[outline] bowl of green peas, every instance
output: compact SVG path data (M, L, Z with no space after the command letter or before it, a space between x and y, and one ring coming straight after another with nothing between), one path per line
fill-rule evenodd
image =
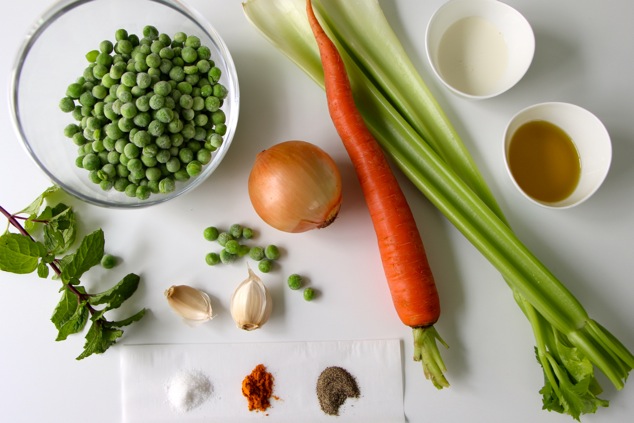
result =
M16 58L11 81L11 111L16 131L28 153L53 182L75 197L99 206L125 208L145 207L170 200L197 187L211 175L219 165L231 144L237 124L239 111L239 87L235 67L229 51L219 34L197 11L177 0L61 0L43 13L31 29Z

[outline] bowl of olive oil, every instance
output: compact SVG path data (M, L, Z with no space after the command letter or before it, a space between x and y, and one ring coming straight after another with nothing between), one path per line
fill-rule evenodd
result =
M548 102L530 106L517 113L508 123L504 136L504 154L506 169L513 183L526 198L539 205L552 208L568 208L584 202L599 188L607 175L611 163L612 151L610 136L604 125L594 114L583 108L573 104L557 102Z

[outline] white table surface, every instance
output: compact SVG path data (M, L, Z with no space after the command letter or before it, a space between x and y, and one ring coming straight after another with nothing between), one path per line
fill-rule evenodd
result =
M329 120L322 91L248 25L239 0L190 0L191 5L207 16L226 41L236 62L242 97L238 131L228 155L213 176L193 192L152 209L116 211L73 202L86 230L104 227L107 250L125 260L110 275L138 272L143 284L129 304L129 312L144 305L151 310L141 322L129 328L120 343L206 343L378 339L402 339L404 410L408 422L571 422L571 418L541 410L542 371L534 359L532 332L499 274L403 177L403 185L419 222L439 288L443 310L437 329L451 346L443 352L452 388L438 391L423 377L420 364L412 361L410 330L397 319L384 281L370 223L354 176ZM452 96L432 78L424 53L424 27L441 0L382 1L384 10L414 61L467 143L518 235L570 288L594 318L613 331L630 349L634 349L633 273L634 205L634 82L634 4L627 0L508 0L532 23L536 36L536 54L531 68L517 87L495 99L474 103ZM2 273L0 285L0 422L116 422L122 419L120 352L116 345L105 354L75 361L83 346L83 335L55 343L55 330L49 319L58 297L56 281ZM542 101L566 101L588 108L604 122L612 137L614 155L611 170L603 186L590 200L574 209L555 211L532 205L515 190L503 169L501 137L507 120L521 108ZM342 166L345 201L339 218L331 228L299 235L283 234L267 227L251 209L246 190L249 167L257 151L287 139L303 139L322 145ZM277 304L271 321L261 330L249 334L235 329L228 312L228 299L233 288L247 273L241 264L210 269L203 260L211 246L202 239L202 229L209 225L228 225L238 221L257 228L261 243L277 243L286 252L281 269L268 275ZM10 211L20 210L50 184L16 139L8 111L8 82L15 55L27 30L51 0L27 0L5 3L0 19L0 39L3 45L0 70L0 204ZM176 282L190 284L211 292L218 317L204 327L188 328L176 319L163 298L163 289ZM618 392L600 375L610 407L583 418L585 422L622 423L634 417L634 381ZM299 294L284 287L284 275L300 271L323 293L314 303L305 303Z

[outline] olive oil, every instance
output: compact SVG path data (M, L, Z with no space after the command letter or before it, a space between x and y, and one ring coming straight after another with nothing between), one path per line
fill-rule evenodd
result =
M581 172L580 158L574 143L565 131L552 123L541 120L534 120L526 123L519 127L512 136L507 154L510 171L518 185L528 195L539 202L554 203L563 200L572 194L578 184Z

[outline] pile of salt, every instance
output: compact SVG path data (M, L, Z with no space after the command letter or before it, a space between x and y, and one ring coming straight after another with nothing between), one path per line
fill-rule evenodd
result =
M180 371L169 380L166 387L167 396L170 403L174 410L181 413L187 412L203 404L208 399L212 392L212 386L208 377L199 371Z

